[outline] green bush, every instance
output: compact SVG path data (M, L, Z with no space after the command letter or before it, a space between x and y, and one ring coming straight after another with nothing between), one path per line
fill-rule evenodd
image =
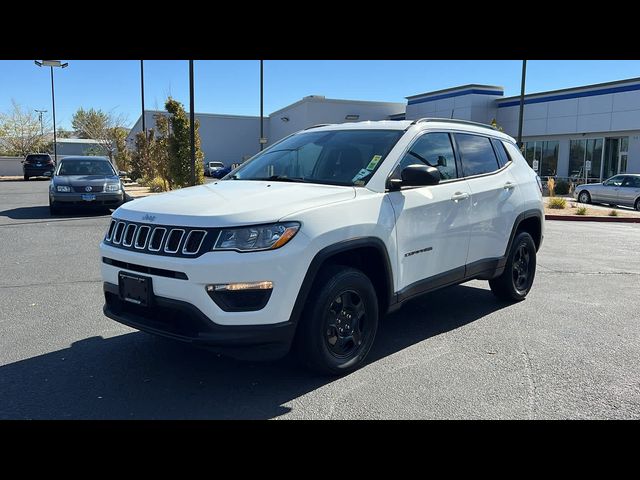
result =
M556 195L565 195L569 194L569 192L570 186L568 182L563 180L560 180L555 183L555 186L554 191Z
M158 193L167 191L168 187L160 177L156 177L152 179L145 182L145 186L147 186L152 193Z
M576 213L576 215L586 215L587 213L587 208L583 206L584 207L581 207L577 208Z
M563 198L553 197L554 198L550 198L548 203L548 207L552 209L565 209L567 201Z
M619 216L619 214L617 210L613 209L608 213L608 216L612 216L615 217Z

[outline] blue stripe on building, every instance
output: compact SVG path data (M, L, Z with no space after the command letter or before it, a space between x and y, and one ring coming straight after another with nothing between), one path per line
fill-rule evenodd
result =
M640 84L633 85L629 85L604 89L571 93L550 96L531 98L525 98L524 103L527 104L531 104L555 101L569 99L602 95L616 93L640 90ZM498 108L502 108L514 106L517 106L521 103L519 99L502 103L498 103Z
M467 89L469 90L464 90L433 96L425 98L421 98L412 100L408 100L408 105L412 105L422 103L460 96L470 94L476 94L491 95L504 96L502 91L487 90L475 89Z

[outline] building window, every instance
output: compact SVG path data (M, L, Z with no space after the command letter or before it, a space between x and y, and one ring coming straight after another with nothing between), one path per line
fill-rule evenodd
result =
M557 172L558 153L559 145L559 141L532 141L528 142L524 142L524 155L527 162L532 168L537 165L536 171L540 177L551 177L556 176Z
M572 180L585 180L588 182L599 182L601 179L601 172L604 138L589 139L570 140L569 175ZM588 165L591 168L587 169Z

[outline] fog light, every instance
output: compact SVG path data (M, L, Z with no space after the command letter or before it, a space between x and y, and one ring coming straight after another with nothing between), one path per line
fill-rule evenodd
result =
M268 302L273 291L273 282L269 281L261 281L257 282L244 282L225 284L214 284L206 285L206 291L210 298L224 311L231 312L252 311L256 311L265 307Z
M219 291L232 291L255 290L269 290L273 288L273 283L270 281L262 281L258 282L243 282L237 283L223 284L207 285L206 288L208 292Z

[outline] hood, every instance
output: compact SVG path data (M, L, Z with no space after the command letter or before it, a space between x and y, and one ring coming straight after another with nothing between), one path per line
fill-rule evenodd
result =
M151 221L157 224L182 226L207 227L246 225L275 222L287 215L314 207L353 199L355 195L355 187L281 182L229 180L176 190L162 194L149 196L126 203L114 212L114 217L139 222Z
M59 176L55 176L53 182L57 185L67 185L76 187L79 186L103 186L108 181L111 183L118 183L120 180L118 176L108 175L61 175Z

